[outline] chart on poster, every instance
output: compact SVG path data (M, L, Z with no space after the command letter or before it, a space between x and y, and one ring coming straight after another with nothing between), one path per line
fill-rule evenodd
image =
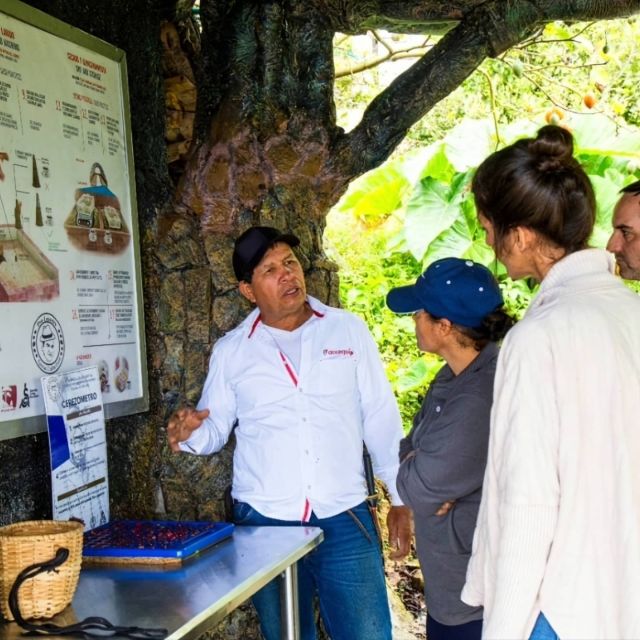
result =
M122 415L146 409L147 399L137 228L124 53L117 49L12 0L0 10L0 382L0 439L46 429L40 377L91 365L98 368L107 416Z

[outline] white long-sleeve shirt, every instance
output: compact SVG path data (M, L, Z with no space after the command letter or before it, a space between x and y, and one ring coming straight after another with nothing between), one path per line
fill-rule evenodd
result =
M235 329L215 343L198 409L210 408L210 415L181 447L184 451L205 454L217 451L225 444L237 419L232 495L238 500L247 502L264 515L285 520L306 520L312 510L320 518L333 516L362 502L367 494L362 457L364 440L370 453L376 475L385 482L394 504L402 504L395 487L398 464L399 441L402 436L401 419L374 342L363 321L353 314L327 306L309 296L314 315L301 327L300 360L297 369L281 350L276 338L262 322L257 308Z
M605 252L593 249L571 254L552 267L523 320L508 334L499 356L494 391L489 452L478 523L462 599L470 605L485 605L483 637L491 640L528 638L538 614L542 611L562 640L608 638L618 640L640 638L640 376L640 299L610 273L614 264Z

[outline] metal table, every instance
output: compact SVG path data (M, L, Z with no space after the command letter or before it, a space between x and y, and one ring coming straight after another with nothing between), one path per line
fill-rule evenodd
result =
M246 527L237 526L229 539L178 566L91 566L82 570L72 605L52 620L59 624L71 624L90 616L102 616L117 625L164 628L169 631L168 640L195 638L217 624L229 613L275 577L282 575L282 640L299 640L296 562L320 544L323 538L322 530L314 527ZM21 629L14 623L0 623L0 640L14 640L20 637Z

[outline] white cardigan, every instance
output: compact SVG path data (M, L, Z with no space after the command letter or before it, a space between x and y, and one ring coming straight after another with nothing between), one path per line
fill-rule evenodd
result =
M612 259L602 250L591 249L571 254L552 267L523 320L508 334L500 353L495 382L489 451L480 512L462 600L471 605L485 605L483 639L527 639L541 610L562 640L607 638L616 639L640 639L640 299L612 275Z

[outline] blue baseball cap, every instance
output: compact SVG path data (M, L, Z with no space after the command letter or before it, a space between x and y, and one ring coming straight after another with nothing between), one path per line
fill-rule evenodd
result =
M422 310L437 318L445 318L458 325L474 328L481 326L485 317L503 305L503 298L495 277L486 267L473 261L455 258L445 258L433 262L417 280L415 284L391 289L387 295L387 306L396 313L409 313Z

